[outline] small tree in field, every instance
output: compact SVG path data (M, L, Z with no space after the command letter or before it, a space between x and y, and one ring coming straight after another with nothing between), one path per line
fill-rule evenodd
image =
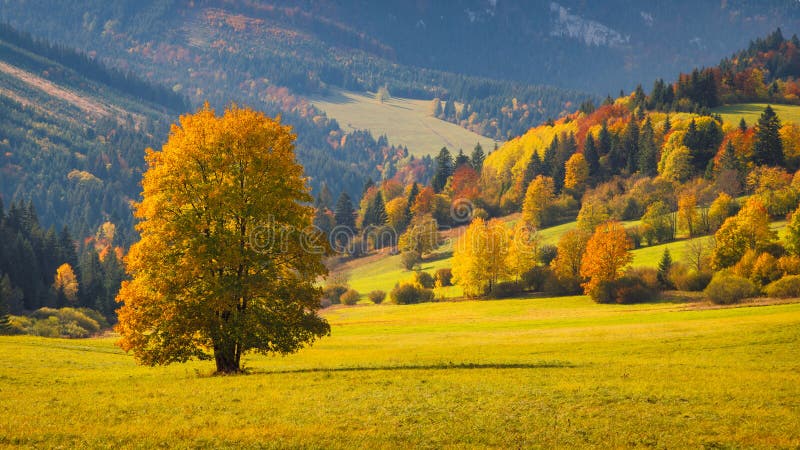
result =
M57 268L53 285L53 288L59 296L71 304L77 303L79 285L75 274L72 268L67 262Z
M121 336L118 346L132 352L139 363L150 365L214 358L218 373L240 372L240 357L246 352L288 354L329 333L329 324L317 315L322 293L315 280L327 273L321 257L328 251L321 236L309 232L314 213L301 166L296 161L290 128L257 112L232 106L220 117L207 106L193 115L182 116L161 151L147 150L148 169L144 175L142 201L134 206L140 240L131 247L125 266L131 279L123 283L117 299L121 304L117 329Z
M604 282L612 282L616 280L622 275L623 271L632 261L633 257L630 251L632 244L622 225L616 222L608 222L597 227L594 233L587 244L581 265L581 275L589 280L583 284L585 293L595 297L598 287Z

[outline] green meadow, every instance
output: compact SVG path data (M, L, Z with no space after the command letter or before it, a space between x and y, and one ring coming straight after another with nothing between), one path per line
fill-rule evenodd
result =
M742 118L744 118L749 127L756 124L767 103L744 103L742 104L728 105L712 109L712 111L721 115L724 121L732 125L737 126ZM770 104L780 118L782 122L791 122L800 124L800 106L791 105Z
M326 112L328 116L337 120L344 130L369 129L375 137L385 133L391 144L407 146L411 154L418 156L435 155L444 145L456 154L459 149L463 149L465 153L470 154L476 143L480 142L486 153L494 149L495 141L454 124L433 117L430 112L431 101L408 99L393 97L383 102L376 100L374 96L338 90L327 96L313 98L312 103L321 110Z
M212 377L213 362L195 362L155 368L141 367L113 345L114 337L74 340L0 336L0 447L68 447L144 448L167 447L459 448L464 447L526 448L534 447L785 448L800 446L800 303L718 309L699 303L663 303L640 305L597 305L586 297L569 297L423 304L340 307L325 310L333 334L295 355L284 357L251 356L246 359L249 375Z

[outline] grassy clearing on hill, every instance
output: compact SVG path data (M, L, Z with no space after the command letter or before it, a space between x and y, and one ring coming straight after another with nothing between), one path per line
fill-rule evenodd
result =
M767 104L765 103L748 103L744 104L729 105L713 109L712 111L721 115L724 121L737 127L742 117L744 118L749 127L755 125ZM791 122L800 124L800 106L771 104L772 107L780 118L782 122Z
M331 95L311 99L314 105L327 113L329 117L336 119L344 130L369 129L375 137L385 133L391 144L407 146L411 154L418 156L435 155L444 146L456 153L460 147L468 156L478 141L487 153L493 149L495 144L493 140L472 132L454 124L432 117L430 113L430 101L399 98L392 98L381 103L372 96L345 91L336 91Z
M326 311L333 333L311 348L286 358L247 357L250 376L208 377L214 363L204 362L158 368L138 367L112 344L113 339L64 340L29 337L0 337L0 415L0 446L53 447L328 447L565 447L793 447L800 444L800 304L716 309L697 304L597 305L585 297L342 308Z

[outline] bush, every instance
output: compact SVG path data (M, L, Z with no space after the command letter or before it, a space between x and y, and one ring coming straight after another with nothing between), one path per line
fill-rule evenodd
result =
M480 218L484 220L488 220L489 218L489 214L485 209L478 207L476 207L472 212L472 218Z
M522 274L522 283L524 288L536 292L542 291L548 276L552 275L550 268L545 266L536 266Z
M347 305L355 305L360 299L360 295L357 290L352 289L348 289L340 298L341 303Z
M763 286L781 278L782 273L778 265L777 259L769 253L763 252L755 261L752 268L751 279L755 282Z
M714 276L709 284L704 291L705 295L713 302L717 304L731 304L736 303L743 299L757 295L757 289L754 283L746 278L726 272L718 272Z
M24 316L13 316L9 316L9 318L6 333L16 335L28 334L32 334L31 330L34 324L34 320L28 317Z
M635 226L625 229L626 233L633 244L633 248L636 249L640 248L643 240L643 232L639 226Z
M400 283L390 292L390 297L393 302L397 304L413 304L432 301L434 297L434 293L431 289L427 289L419 285L410 283Z
M421 256L419 252L413 251L403 252L400 257L402 266L407 270L412 270L421 260Z
M800 256L791 255L787 255L782 257L778 259L778 266L784 275L800 275Z
M348 287L344 285L329 285L324 288L323 293L324 298L328 299L332 304L337 304L341 302L341 297L344 293L348 291Z
M647 267L638 267L628 270L626 277L639 279L648 288L656 292L660 290L661 285L658 278L658 272L656 269Z
M368 297L374 304L378 304L382 303L386 296L385 292L381 290L374 290L374 291L369 292Z
M35 320L31 329L30 328L30 333L37 336L58 338L60 335L61 327L57 317L52 316L45 319L41 319Z
M435 276L436 286L443 287L452 286L452 270L449 268L442 268L435 271Z
M658 294L658 289L653 287L654 283L646 277L634 272L635 273L629 273L617 280L601 282L595 290L589 294L597 303L607 303L630 304L647 302L656 299ZM657 286L657 279L654 284Z
M559 276L550 271L546 276L543 287L543 292L549 295L559 296L582 294L583 290L581 286L581 281L579 278Z
M800 297L800 275L789 275L771 283L764 288L765 294L770 297L787 298Z
M489 295L492 298L498 299L505 298L513 297L519 295L522 291L521 286L514 282L499 282L494 285Z
M94 319L86 315L83 311L68 307L56 309L44 307L33 312L32 317L37 320L37 324L42 321L47 321L52 325L51 319L55 319L59 326L59 335L70 337L87 337L92 334L99 332L101 328L100 324ZM38 330L47 329L50 325L40 325ZM35 333L41 335L50 336L49 331L44 334Z
M679 263L674 263L669 273L669 280L678 290L699 292L706 288L714 274L707 272L698 272L691 270L689 270L687 266Z
M10 316L7 328L7 332L11 334L29 334L47 337L85 338L97 333L108 326L106 319L98 312L87 308L72 308L68 307L57 309L44 307L34 311L29 317L23 316Z
M539 249L539 253L538 258L540 263L545 266L549 266L552 261L556 258L557 254L557 246L550 244L543 244Z
M103 314L98 311L92 309L86 308L77 308L77 310L86 316L96 321L99 325L101 329L106 329L110 327L107 319L103 315Z
M330 307L332 304L331 300L323 297L320 301L320 307L324 309Z
M428 289L432 289L435 285L435 281L433 276L427 272L421 271L416 273L414 278L415 282L423 287Z

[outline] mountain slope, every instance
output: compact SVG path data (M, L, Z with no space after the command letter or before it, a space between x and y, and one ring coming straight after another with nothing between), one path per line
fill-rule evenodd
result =
M375 91L386 84L395 96L429 100L436 97L468 104L469 108L458 115L449 110L442 117L491 138L505 140L550 117L556 117L590 97L586 93L520 82L479 78L398 61L391 46L379 41L347 22L315 13L316 4L294 7L280 3L212 0L198 2L157 0L115 2L113 7L97 0L82 0L68 5L50 0L8 1L0 14L0 19L39 36L67 44L97 55L115 67L134 69L150 79L156 79L185 93L196 102L207 100L217 107L234 100L272 111L285 107L288 99L273 87L287 87L292 94L311 95L325 94L329 86L354 91Z
M33 201L43 226L60 228L67 225L78 237L92 236L102 222L111 221L117 225L119 243L128 243L133 236L133 220L128 203L138 197L144 148L157 145L166 137L169 123L177 116L177 111L156 103L137 99L130 93L138 88L158 89L136 81L114 88L94 80L112 77L114 73L98 65L78 71L70 67L68 60L77 60L81 55L61 50L64 64L24 49L31 42L5 28L0 41L0 174L0 194L5 204ZM177 97L179 105L184 101Z

